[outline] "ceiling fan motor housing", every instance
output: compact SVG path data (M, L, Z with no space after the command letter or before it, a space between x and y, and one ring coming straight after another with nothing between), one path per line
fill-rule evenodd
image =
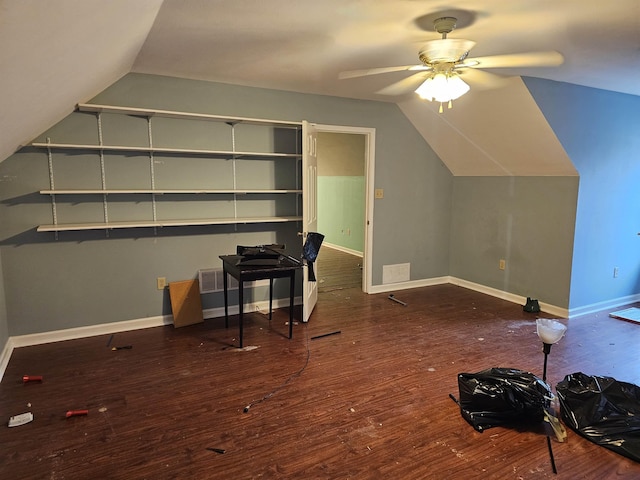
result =
M455 29L457 21L456 17L442 17L434 20L434 27L435 31L443 35L443 38L446 38L446 34L451 33Z
M475 42L461 39L443 39L430 41L419 51L419 59L424 65L432 67L435 64L446 62L447 63L453 63L462 62L468 56L469 52L475 44Z

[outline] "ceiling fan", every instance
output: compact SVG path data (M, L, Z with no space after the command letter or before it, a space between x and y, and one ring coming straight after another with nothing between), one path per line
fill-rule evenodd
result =
M468 58L470 50L475 46L475 42L468 40L447 38L447 34L451 33L456 26L457 18L449 16L434 19L434 30L442 35L441 39L428 41L418 53L421 64L348 71L340 73L339 78L343 79L403 71L416 71L416 73L376 92L385 95L399 95L415 90L421 97L430 101L434 100L441 103L440 112L442 112L442 103L448 103L451 109L451 101L461 96L471 89L463 80L487 88L495 88L502 84L505 78L479 69L555 66L562 64L564 60L562 55L555 51L535 52Z

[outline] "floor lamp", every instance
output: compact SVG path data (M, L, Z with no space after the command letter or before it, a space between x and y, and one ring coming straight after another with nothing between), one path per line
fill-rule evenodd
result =
M551 350L551 346L559 341L563 336L567 329L565 325L555 320L550 319L538 318L536 322L538 336L543 343L544 362L543 371L543 381L546 382L547 362L548 356ZM555 426L554 421L558 422L554 415L545 412L546 418L552 426L559 439L566 434L559 422ZM547 444L554 474L557 474L550 438L547 434ZM562 432L558 436L558 428Z

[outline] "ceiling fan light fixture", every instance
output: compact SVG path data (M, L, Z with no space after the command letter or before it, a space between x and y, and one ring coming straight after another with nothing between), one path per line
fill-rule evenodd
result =
M470 89L469 85L462 80L459 75L453 72L439 72L429 78L418 87L415 91L421 98L430 101L434 100L441 103L446 103L456 99L467 93Z

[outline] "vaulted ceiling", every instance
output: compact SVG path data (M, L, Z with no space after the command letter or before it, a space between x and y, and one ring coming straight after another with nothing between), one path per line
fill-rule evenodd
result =
M463 0L453 5L431 0L207 0L0 0L0 161L70 112L76 103L86 101L130 71L301 92L396 102L455 175L572 175L576 172L518 76L532 76L640 96L640 2L634 0L597 1L593 0ZM492 69L509 79L499 88L485 89L477 85L443 114L437 114L437 106L418 99L413 92L392 96L376 93L382 88L407 76L407 71L340 80L341 71L419 63L416 53L426 41L441 38L433 29L433 19L444 14L458 17L458 25L448 38L464 38L477 42L469 57L552 50L560 52L566 61L558 67ZM546 145L545 160L527 158L527 144Z

